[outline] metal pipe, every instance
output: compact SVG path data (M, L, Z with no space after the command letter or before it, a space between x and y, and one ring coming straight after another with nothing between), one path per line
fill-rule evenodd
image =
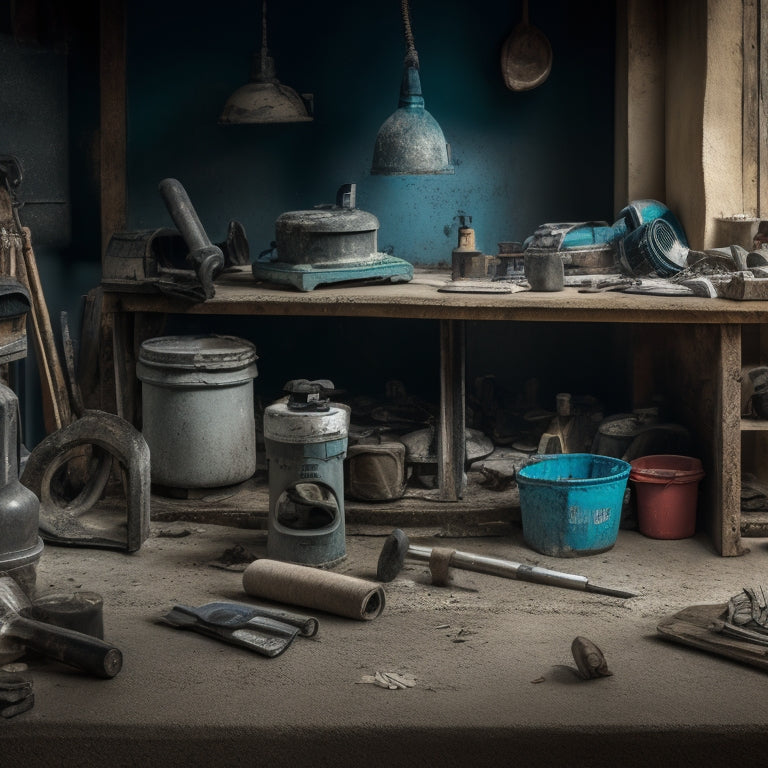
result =
M213 298L215 291L213 280L224 266L224 254L218 246L212 244L202 225L183 185L177 179L165 178L159 184L159 190L169 213L189 249L186 259L193 267L203 287L205 299Z
M466 570L507 578L584 591L622 598L630 598L637 595L631 592L598 586L590 583L586 577L523 564L512 561L455 550L440 550L448 559L448 565ZM406 535L400 529L396 529L387 539L380 555L378 573L379 579L391 581L399 571L406 557L418 561L434 564L435 550L429 547L410 544Z

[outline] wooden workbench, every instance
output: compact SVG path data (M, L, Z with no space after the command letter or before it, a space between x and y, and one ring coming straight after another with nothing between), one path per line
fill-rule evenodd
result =
M752 449L759 451L765 424L741 419L741 372L743 347L747 363L760 363L759 327L768 319L768 302L647 295L610 292L584 293L573 287L557 293L461 293L437 291L449 279L446 273L418 271L410 283L322 287L306 293L256 282L246 266L218 277L215 297L207 302L193 303L146 290L137 282L105 283L98 301L103 328L111 329L112 338L107 340L106 355L114 365L112 381L116 394L115 411L128 419L135 419L135 355L141 341L153 333L153 321L164 314L391 318L440 321L441 391L438 482L440 499L450 503L462 496L465 401L464 374L465 321L510 321L526 323L619 323L631 326L633 402L640 403L651 393L663 390L678 420L690 429L707 472L701 487L701 514L716 549L725 556L742 554L742 535L766 536L768 521L751 520L747 529L741 522L740 486L742 433L751 433Z

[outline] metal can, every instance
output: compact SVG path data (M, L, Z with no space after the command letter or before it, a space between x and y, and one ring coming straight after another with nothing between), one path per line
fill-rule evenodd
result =
M211 335L154 337L142 343L136 373L142 384L142 432L150 448L152 484L174 488L210 488L237 484L250 478L256 470L256 433L254 409L253 380L257 375L255 346L248 341L231 336Z

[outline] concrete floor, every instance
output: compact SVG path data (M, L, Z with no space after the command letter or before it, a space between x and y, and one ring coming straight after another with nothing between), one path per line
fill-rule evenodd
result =
M540 556L525 546L519 532L509 537L455 540L411 538L587 576L591 583L637 592L637 598L621 599L454 570L451 588L432 587L426 566L413 562L386 589L387 604L381 616L367 623L317 613L321 628L315 639L298 638L282 656L270 659L156 622L173 604L198 605L215 600L247 601L240 573L210 566L224 551L238 544L262 557L265 553L265 532L179 522L152 524L152 536L137 554L47 546L38 567L38 591L95 590L104 596L105 637L123 649L124 667L114 680L95 680L56 663L27 657L36 698L33 710L0 723L0 765L112 766L393 766L471 765L564 766L715 765L753 759L762 752L768 720L767 675L761 670L660 639L655 628L663 617L697 603L724 603L745 586L765 583L768 540L750 540L751 552L740 558L719 558L705 538L657 542L632 531L621 531L615 547L603 554L568 560ZM348 556L336 571L373 579L383 537L352 535L347 537ZM600 645L614 675L589 681L578 678L569 646L578 634ZM390 691L361 681L377 671L394 671L414 676L414 688Z

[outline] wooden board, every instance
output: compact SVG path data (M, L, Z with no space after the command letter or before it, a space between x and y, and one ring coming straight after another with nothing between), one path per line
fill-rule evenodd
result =
M692 606L664 619L657 627L658 632L667 639L754 666L768 672L768 648L726 636L710 629L713 624L727 615L727 604L705 604Z
M127 178L126 159L127 127L126 110L126 63L127 49L125 25L126 21L126 0L100 0L99 9L100 63L100 125L99 138L100 148L101 242L103 255L113 232L125 230Z
M345 499L345 524L348 532L389 533L394 527L429 529L432 535L455 536L507 536L520 525L519 495L515 487L503 492L485 489L474 473L469 473L467 487L461 500L443 504L439 491L409 486L403 498L382 503L368 502ZM173 498L153 491L151 506L151 516L154 523L181 521L202 524L216 524L255 529L266 528L269 505L268 485L262 472L239 486L219 489L198 489L185 498Z
M575 287L566 287L563 291L467 294L442 292L437 289L450 279L450 273L417 269L411 283L328 286L305 292L255 281L249 267L236 267L216 278L216 297L204 302L194 303L162 294L133 292L104 283L104 312L151 312L204 315L366 317L417 319L489 320L551 322L594 322L700 324L765 323L768 316L768 301L735 301L727 299L690 296L653 296L615 292L582 293Z

